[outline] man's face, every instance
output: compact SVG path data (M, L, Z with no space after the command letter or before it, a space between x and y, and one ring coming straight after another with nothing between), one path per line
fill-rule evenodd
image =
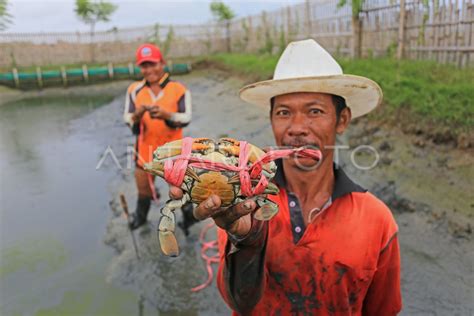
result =
M140 67L141 73L146 81L150 83L154 83L158 82L161 78L163 74L164 67L163 63L159 62L157 63L149 62L145 62L141 64L140 63Z
M323 161L330 159L332 162L333 150L327 146L335 146L336 134L343 132L349 123L350 119L350 109L346 108L341 112L339 121L337 120L336 111L331 94L302 92L294 93L277 96L274 99L274 106L271 115L271 123L277 146L288 146L292 147L311 146L316 146L322 151L323 157ZM293 159L289 159L289 164L305 169L316 165L315 161L309 158L298 158L298 162Z

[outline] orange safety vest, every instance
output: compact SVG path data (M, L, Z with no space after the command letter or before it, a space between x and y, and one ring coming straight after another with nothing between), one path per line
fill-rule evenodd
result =
M137 109L143 106L159 106L169 112L184 112L184 101L187 91L184 85L176 81L170 81L167 72L160 81L161 89L160 93L156 96L148 85L145 80L132 83L128 88L127 92L125 110L125 115L133 113ZM135 162L138 167L143 167L143 163L152 162L153 154L157 147L171 141L177 140L182 138L182 127L188 124L182 124L176 125L172 121L151 118L149 112L145 112L138 125L131 127L137 135L137 140L135 146Z

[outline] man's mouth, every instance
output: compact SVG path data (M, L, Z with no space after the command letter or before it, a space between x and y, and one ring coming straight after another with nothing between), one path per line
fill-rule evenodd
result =
M302 148L300 147L307 148L316 149L320 149L320 145L319 147L316 143L308 142L291 142L287 143L283 143L284 148L285 147L296 148Z

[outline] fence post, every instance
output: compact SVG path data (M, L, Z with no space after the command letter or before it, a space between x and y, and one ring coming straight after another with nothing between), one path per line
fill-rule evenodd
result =
M231 33L230 26L231 28L230 20L226 20L225 22L226 36L226 49L228 53L230 53L232 49L231 46Z
M86 64L85 63L82 67L83 75L84 82L88 83L89 79L88 69Z
M290 42L293 40L293 29L292 22L291 11L291 7L289 6L287 6L287 33L288 31L287 41Z
M108 71L109 79L113 79L114 77L114 70L113 65L110 61L110 63L108 63Z
M352 45L352 58L359 58L361 57L362 45L362 32L363 34L362 20L359 15L359 13L352 15L352 36L353 40Z
M405 0L400 0L400 11L399 22L398 37L397 58L399 60L403 59L404 52L405 32L405 23L406 19Z
M307 37L311 37L312 29L312 23L311 18L312 16L311 11L310 0L306 0L305 2L306 20L306 33Z
M20 86L20 84L18 72L17 68L13 68L12 71L14 81L16 89L17 88L21 87Z
M135 75L134 66L131 62L128 64L129 76L131 78L133 78Z
M468 1L466 1L465 9L466 11L466 18L468 15L468 9L470 9L469 15L470 19L471 22L467 25L469 25L469 32L465 32L468 33L468 41L467 45L470 49L471 48L472 42L472 33L473 25L472 21L474 17L474 6L471 5L471 6L468 5ZM468 51L466 51L466 57L465 66L468 67L470 66L470 57L471 53Z
M362 47L363 25L363 21L360 16L361 13L364 12L362 4L362 1L358 2L358 1L350 1L351 9L351 14L352 37L351 58L360 58L362 55ZM358 7L353 6L358 4Z
M43 83L42 76L41 68L38 66L37 68L36 66L36 71L38 87L41 89L43 87Z
M64 87L68 86L67 85L67 74L65 66L61 66L61 75Z

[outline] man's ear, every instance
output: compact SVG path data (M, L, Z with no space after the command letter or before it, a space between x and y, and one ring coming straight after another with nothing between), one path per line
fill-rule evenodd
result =
M339 119L336 126L336 133L338 134L342 134L345 130L349 124L352 116L351 111L349 107L346 107L341 111Z

